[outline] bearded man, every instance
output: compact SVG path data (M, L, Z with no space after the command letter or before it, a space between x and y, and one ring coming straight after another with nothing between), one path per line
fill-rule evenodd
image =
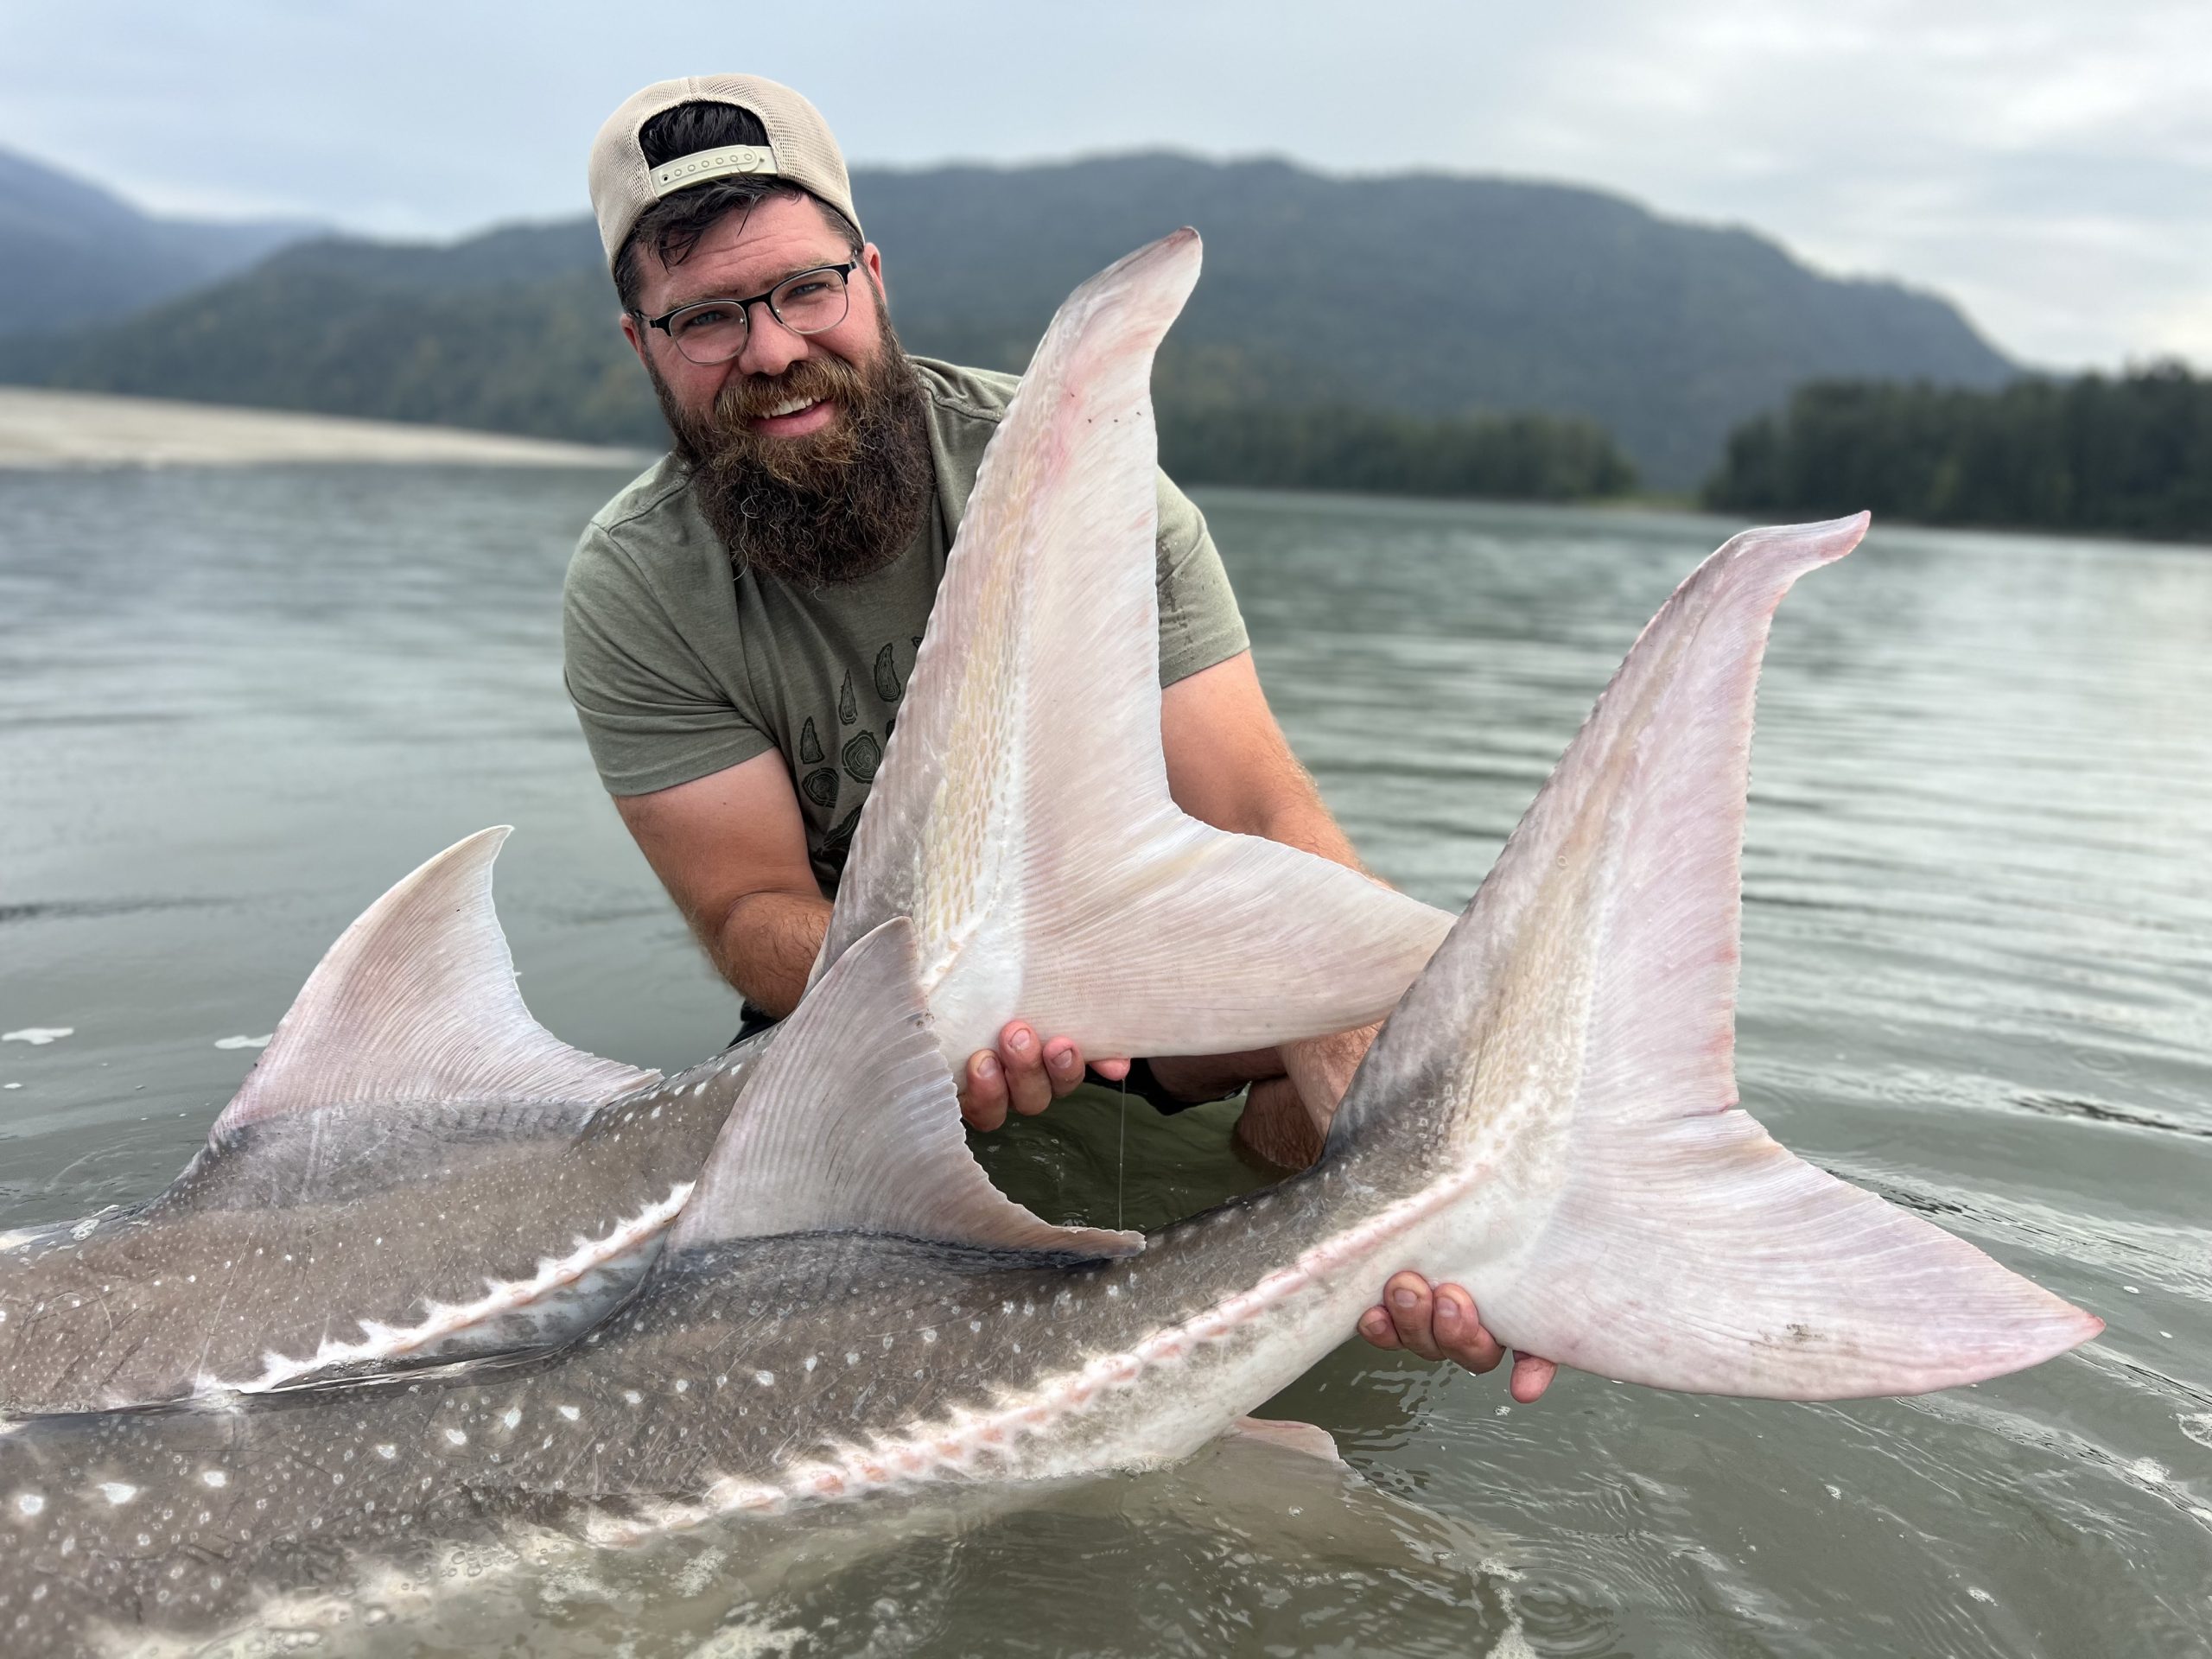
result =
M758 1029L796 1004L826 931L833 894L983 453L1017 381L906 354L885 309L880 251L862 238L842 155L818 111L789 87L731 74L660 82L626 100L597 135L588 167L591 196L622 309L620 328L655 386L673 448L593 518L569 566L566 592L566 681L601 777L626 825ZM1159 480L1158 555L1163 741L1171 792L1182 810L1219 828L1270 838L1356 868L1356 855L1287 747L1262 693L1234 597L1201 513L1163 474ZM1254 1054L1158 1061L1138 1079L1156 1104L1211 1098L1250 1085L1240 1135L1279 1165L1309 1163L1372 1029ZM961 1084L963 1116L980 1130L1043 1109L1083 1080L1086 1059L1070 1041L1015 1022L969 1061ZM1370 1340L1487 1371L1503 1358L1465 1290L1401 1274L1359 1325ZM1513 1391L1532 1400L1551 1375L1546 1361L1517 1357ZM1108 1057L1096 1069L1119 1079L1131 1062Z

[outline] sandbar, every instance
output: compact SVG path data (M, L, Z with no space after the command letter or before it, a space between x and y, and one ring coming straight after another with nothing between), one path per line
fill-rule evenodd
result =
M640 451L442 427L86 392L0 386L0 470L138 467L212 467L298 463L416 464L636 468L648 458Z

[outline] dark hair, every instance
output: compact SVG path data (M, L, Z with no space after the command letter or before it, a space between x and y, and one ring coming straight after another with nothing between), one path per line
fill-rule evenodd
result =
M747 211L770 196L798 197L814 201L828 224L856 257L864 246L860 232L840 211L797 186L772 176L735 175L712 180L684 189L649 207L639 218L615 257L612 273L624 310L639 315L640 251L648 247L665 266L681 264L712 227L731 213ZM694 101L678 105L652 118L639 129L639 147L649 168L702 150L737 145L767 146L766 130L753 111L723 102Z

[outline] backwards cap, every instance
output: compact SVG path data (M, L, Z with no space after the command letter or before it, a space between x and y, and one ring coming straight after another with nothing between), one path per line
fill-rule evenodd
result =
M858 229L845 162L824 119L811 103L794 90L760 77L732 74L686 77L657 82L632 94L607 118L593 143L587 171L590 197L610 267L641 215L657 201L691 186L730 175L774 177L802 188L833 207ZM724 103L743 108L760 119L767 145L728 145L671 158L658 167L647 163L639 132L655 115L691 102Z

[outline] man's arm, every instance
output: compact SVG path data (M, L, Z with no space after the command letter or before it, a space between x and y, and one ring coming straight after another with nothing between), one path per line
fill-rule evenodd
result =
M702 778L650 794L613 798L626 825L722 976L756 1009L779 1018L797 1006L826 931L831 906L812 874L799 806L781 753L771 751Z
M756 1009L780 1019L798 1005L826 932L832 906L821 892L806 851L804 820L781 753L771 751L705 777L650 794L613 798L623 821L719 971ZM962 1080L961 1109L973 1127L999 1128L1010 1109L1033 1116L1082 1080L1085 1063L1076 1046L1064 1039L1043 1039L1019 1020L1002 1032L999 1047L971 1057ZM1127 1060L1103 1059L1097 1068L1109 1077L1125 1073Z

